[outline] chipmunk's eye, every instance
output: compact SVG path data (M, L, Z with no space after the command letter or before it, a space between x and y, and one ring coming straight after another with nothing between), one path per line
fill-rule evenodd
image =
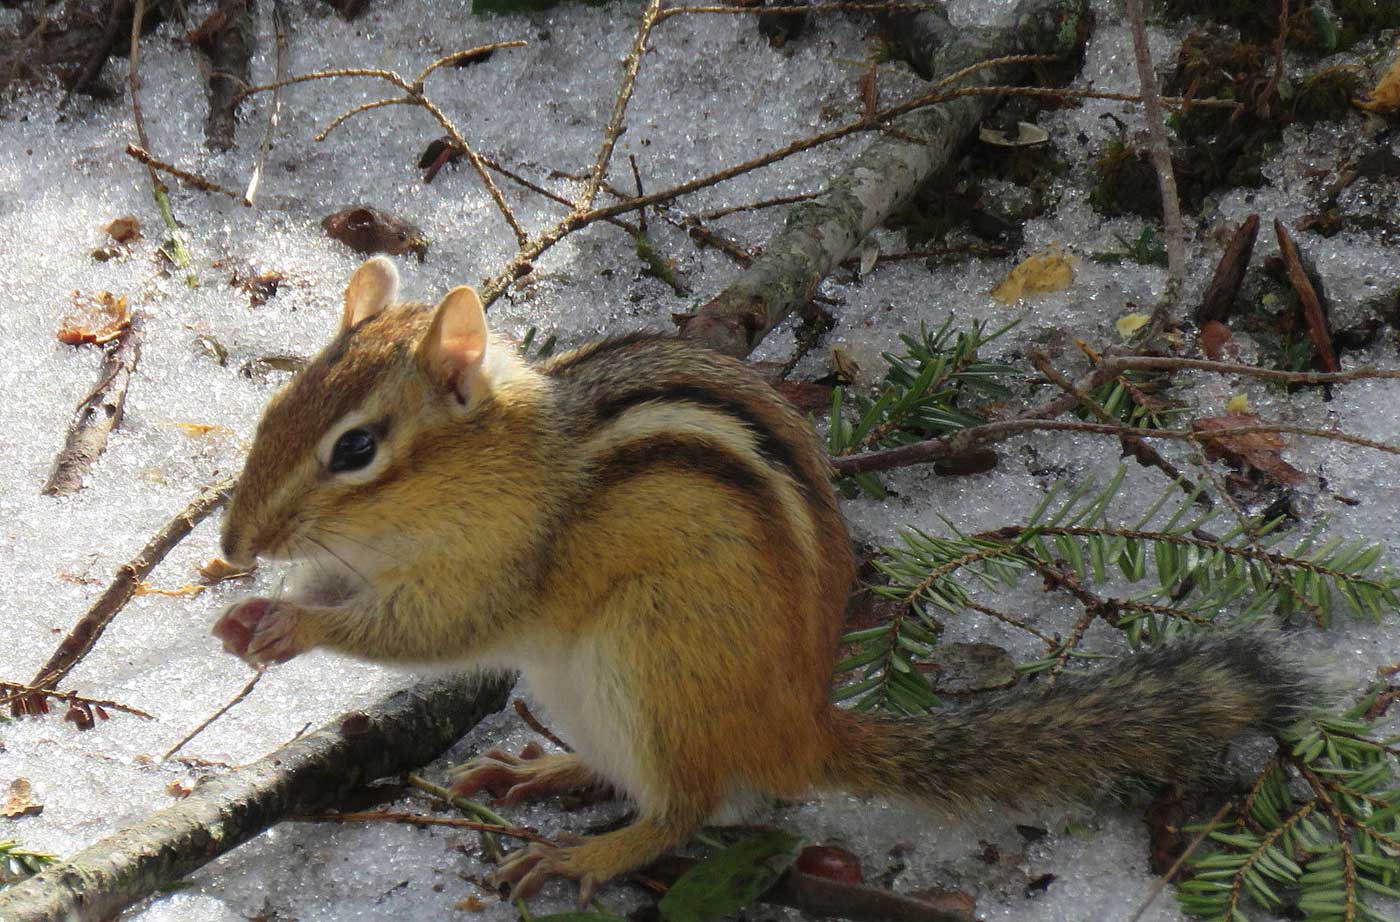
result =
M329 467L330 471L337 473L359 470L365 467L373 460L376 450L375 438L364 428L355 428L347 431L339 437L333 447Z

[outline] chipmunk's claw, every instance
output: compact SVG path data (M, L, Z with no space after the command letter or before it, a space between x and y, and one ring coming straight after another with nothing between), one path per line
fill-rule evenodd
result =
M577 881L579 889L578 897L580 910L591 903L600 883L591 873L580 873L569 868L569 848L543 843L535 843L516 851L506 858L491 876L493 885L509 885L511 898L528 899L536 895L552 877Z

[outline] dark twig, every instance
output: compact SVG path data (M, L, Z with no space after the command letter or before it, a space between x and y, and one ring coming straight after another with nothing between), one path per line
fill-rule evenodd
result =
M144 710L109 699L96 699L72 693L0 681L0 705L23 699L33 700L37 696L48 699L53 699L86 706L108 709L147 719L154 719L153 715Z
M151 169L169 174L199 190L225 195L236 200L246 201L244 196L200 175L175 166L159 159L140 146L128 143L125 149L126 154Z
M523 699L516 697L513 702L513 706L517 714L530 728L556 746L566 752L573 752L572 748L535 717Z
M140 316L135 314L124 331L104 346L104 359L99 372L98 383L76 407L65 440L42 492L48 495L67 495L81 488L84 476L105 449L110 432L121 423L129 380L139 361L142 335Z
M205 488L190 504L155 534L136 556L119 567L114 579L101 596L70 631L30 684L38 688L51 689L73 669L91 649L140 584L169 552L208 515L227 501L233 485L231 480L225 480ZM22 699L12 705L21 713L27 713Z
M245 699L255 688L265 673L265 666L259 665L255 670L254 674L242 688L227 702L183 737L162 755L160 761L166 761L205 729Z
M383 822L428 827L447 827L477 831L548 844L551 840L528 828L490 823L455 817L434 817L400 811L363 811L357 812L310 814L288 817L293 822L325 822L342 823L365 822Z
M1116 356L1105 359L1105 367L1114 372L1133 370L1157 370L1161 371L1198 370L1229 375L1249 376L1291 384L1332 384L1363 380L1400 380L1400 370L1387 370L1365 367L1342 372L1293 372L1247 365L1186 358L1146 356Z

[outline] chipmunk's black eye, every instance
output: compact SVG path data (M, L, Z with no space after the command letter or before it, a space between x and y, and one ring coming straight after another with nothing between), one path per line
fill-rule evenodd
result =
M359 470L365 467L373 460L376 450L376 443L374 437L366 429L356 428L347 431L338 438L333 448L329 466L330 471L337 473Z

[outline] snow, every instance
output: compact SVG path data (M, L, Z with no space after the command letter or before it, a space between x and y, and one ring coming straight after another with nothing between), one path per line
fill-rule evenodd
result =
M171 193L199 285L159 272L160 225L144 170L122 152L135 133L128 105L78 100L60 117L55 88L24 93L0 115L0 309L10 344L0 375L0 609L7 613L0 680L27 680L118 567L205 484L238 470L263 404L287 376L247 377L239 369L262 355L312 355L333 330L341 287L359 259L319 230L324 214L363 202L417 222L433 241L426 262L400 261L406 296L423 299L493 272L512 254L515 241L474 174L458 165L424 186L415 160L441 129L419 110L395 106L356 116L319 144L311 139L339 113L393 89L358 77L289 87L257 208L177 187ZM171 802L168 789L219 767L154 760L244 684L248 672L207 636L214 616L233 598L275 590L279 574L266 572L186 598L135 597L72 676L74 690L149 710L154 722L118 715L83 734L55 718L0 724L0 782L29 777L44 814L0 824L0 837L65 855ZM537 16L472 17L465 2L378 2L350 25L306 0L292 4L291 73L350 65L394 68L409 77L434 58L471 45L521 37L530 43L471 67L436 71L427 88L477 148L566 196L578 187L549 173L589 167L635 27L634 5L568 6ZM980 914L998 922L1127 917L1151 888L1139 814L1107 804L977 810L951 819L838 795L759 816L821 841L843 840L875 875L899 859L898 889L945 886L978 892ZM630 191L632 154L650 191L737 162L856 115L868 29L841 15L775 51L743 15L675 18L660 26L643 66L610 180ZM189 887L149 901L129 917L144 922L270 917L321 920L440 917L469 896L486 899L483 921L516 915L471 882L485 871L475 836L389 825L283 824L191 877ZM1114 319L1154 303L1166 281L1163 269L1080 261L1072 288L1011 309L987 296L1015 260L969 259L929 269L912 262L885 264L857 282L841 271L823 286L841 322L826 342L846 349L873 379L900 334L956 316L958 324L1025 318L993 351L1019 355L1057 328L1100 344L1115 342ZM1060 433L1025 435L1005 443L997 471L953 480L920 468L890 472L891 498L845 503L857 539L890 543L900 527L985 529L1023 520L1056 478L1108 480L1118 464L1112 440ZM603 332L670 327L670 315L693 305L641 271L627 235L600 225L553 248L528 282L492 308L492 323L516 336L533 324L571 345ZM80 493L60 500L39 495L71 410L95 382L98 352L59 344L53 335L73 291L125 293L148 322L124 421ZM214 763L247 763L313 725L407 683L406 674L318 653L270 671L252 696L199 735L181 755ZM167 25L142 44L143 101L153 152L237 190L245 186L269 108L266 94L249 106L230 154L202 150L203 92L188 47ZM1392 456L1330 442L1289 440L1289 462L1328 481L1308 497L1331 534L1379 540L1400 561L1400 466ZM1058 241L1085 255L1138 236L1141 220L1097 216L1085 200L1084 163L1108 138L1101 115L1111 112L1139 131L1140 115L1122 103L1091 102L1041 118L1073 167L1055 210L1027 224L1026 253ZM1359 382L1339 388L1335 400L1201 374L1179 391L1212 411L1244 391L1261 415L1400 443L1400 403L1395 382ZM1206 217L1212 227L1258 210L1266 221L1255 260L1276 250L1267 220L1301 215L1313 168L1334 168L1360 119L1289 131L1261 189L1223 194ZM1299 234L1337 300L1360 300L1400 286L1393 246L1361 236ZM682 199L685 212L817 189L864 140L852 138ZM1400 635L1394 618L1380 625L1347 621L1315 639L1321 657L1353 686L1396 657ZM1079 85L1135 93L1130 41L1109 0L1096 0L1099 18ZM739 269L652 214L653 233L698 297L720 291ZM217 515L181 543L151 577L155 587L177 589L217 552ZM533 737L512 714L491 717L424 773L440 780L450 764L496 744L517 748ZM566 814L549 802L511 810L510 818L550 834L577 830L619 813L616 804ZM1040 649L1004 625L976 614L950 623L948 640L986 640L1028 659ZM1065 631L1077 609L1026 586L999 604L1035 613L1043 629ZM145 232L128 257L95 262L105 223L137 214ZM781 226L782 208L725 217L715 227L754 247ZM523 224L532 231L559 217L559 207L497 178ZM228 281L232 273L287 272L278 295L259 307ZM1161 477L1131 465L1123 493L1125 521L1159 494ZM1199 292L1214 262L1215 244L1190 240L1191 292ZM1009 5L960 0L957 22L995 22ZM1383 340L1347 363L1400 367L1393 342ZM271 80L273 37L263 21L254 79ZM786 358L794 339L786 324L764 342L759 358ZM1153 27L1159 70L1184 31ZM1394 189L1354 189L1356 208L1394 200ZM1142 918L1180 918L1169 892ZM561 911L570 901L556 884L535 909ZM1025 883L1047 872L1057 876L1045 893L1027 898ZM603 893L613 910L637 900L623 887ZM1027 844L1015 823L1047 828L1048 836ZM827 359L819 351L798 368L822 374ZM1112 633L1090 635L1095 648L1120 649ZM1001 864L982 862L983 841L998 845ZM108 80L124 82L126 61L109 63ZM1163 453L1189 465L1190 450L1171 444ZM201 343L212 339L228 352L222 364ZM180 423L220 427L194 437Z

